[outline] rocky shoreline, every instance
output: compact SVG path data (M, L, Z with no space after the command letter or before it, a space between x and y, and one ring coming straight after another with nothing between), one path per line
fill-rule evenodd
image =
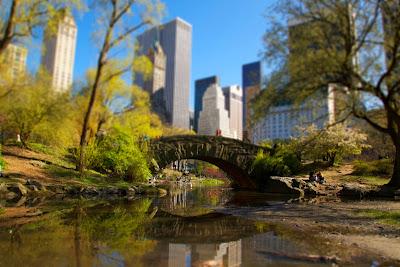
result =
M17 201L23 197L56 196L94 198L101 198L130 197L141 195L146 196L163 196L168 194L167 190L155 184L151 185L141 184L142 185L120 186L108 185L104 186L94 185L72 184L48 183L40 182L36 180L28 179L13 178L8 181L0 181L0 199L11 201ZM372 187L350 184L323 184L311 183L299 178L287 177L272 177L266 181L263 193L282 195L289 195L297 197L307 197L328 196L358 199L381 198L392 198L396 199L400 198L400 190L394 190L390 188L380 187Z
M301 197L308 196L312 197L317 196L332 196L350 198L358 199L379 198L400 198L400 189L396 189L385 187L373 187L351 184L320 184L313 182L309 182L299 178L287 177L280 177L274 176L267 180L263 192L268 193L293 195L297 197Z
M138 185L134 185L126 187L111 186L93 186L74 184L47 184L39 182L35 180L27 180L14 178L11 182L0 182L0 199L11 200L17 200L23 197L51 196L58 195L73 197L95 197L99 198L118 197L131 197L137 195L161 196L167 194L167 190L156 186Z

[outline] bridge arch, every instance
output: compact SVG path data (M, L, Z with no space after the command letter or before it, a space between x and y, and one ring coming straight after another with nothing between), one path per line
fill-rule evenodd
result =
M259 150L264 148L251 144L245 143L239 140L216 136L184 135L176 136L164 137L152 140L150 143L150 149L160 168L164 168L173 162L178 160L191 159L204 161L212 164L218 167L226 173L232 181L234 186L243 189L256 189L257 187L250 175L252 164Z

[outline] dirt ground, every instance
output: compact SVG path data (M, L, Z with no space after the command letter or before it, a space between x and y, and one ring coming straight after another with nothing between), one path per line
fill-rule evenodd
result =
M276 223L283 223L290 226L294 229L301 229L309 238L314 237L318 237L316 242L320 242L319 246L327 246L333 255L338 255L345 261L349 261L358 255L365 255L365 251L368 251L370 255L380 259L392 259L400 262L400 224L394 225L390 225L378 220L369 218L362 215L361 212L367 210L394 211L400 211L400 201L388 201L384 200L366 201L349 201L332 198L319 197L311 199L301 199L287 202L271 202L267 206L242 208L232 207L226 211L231 214L248 218L253 219Z

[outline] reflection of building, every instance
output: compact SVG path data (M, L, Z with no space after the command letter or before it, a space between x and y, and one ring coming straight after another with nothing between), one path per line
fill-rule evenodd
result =
M300 252L297 246L293 243L288 240L286 240L272 232L268 232L266 233L260 234L250 237L242 239L242 245L243 249L242 256L242 261L245 266L264 266L269 263L277 263L275 256L278 255L295 255ZM268 255L271 255L272 259L268 260Z
M222 88L225 98L225 107L228 112L229 120L229 126L232 137L236 139L242 139L243 108L242 95L242 90L240 86L234 85L235 86L230 86Z
M166 70L164 96L166 113L165 116L168 123L175 127L189 129L189 95L190 83L192 35L192 26L178 17L172 21L163 25L149 29L137 37L139 45L138 55L145 55L158 39L166 57ZM139 74L135 76L135 83L144 88L144 77Z
M203 98L204 94L208 88L209 87L214 84L219 84L219 78L216 76L211 76L211 77L200 79L195 81L195 93L194 114L194 129L197 133L198 129L198 125L199 117L200 112L202 109Z
M26 48L16 45L12 44L9 44L5 52L5 64L7 64L7 67L10 71L9 75L11 75L11 77L14 81L23 76L26 70L26 62L27 54L28 52Z
M250 63L242 66L242 72L243 104L243 140L248 140L252 141L253 135L251 124L251 115L252 117L251 108L251 102L254 98L256 96L260 93L261 89L262 81L262 76L261 61Z
M229 120L229 116L228 112L225 108L225 98L222 90L220 86L216 84L212 84L206 91L203 96L202 103L202 109L199 114L198 133L202 135L210 135L212 136L217 134L223 136L228 137L232 137L230 129Z
M73 72L77 34L77 27L74 18L66 11L61 11L63 15L54 33L51 29L46 29L44 40L44 49L42 57L42 64L52 77L52 84L54 89L58 91L63 91L67 90L71 87L73 80Z
M179 244L169 243L169 254L168 267L194 266L202 266L235 267L241 265L242 257L242 242L240 240L230 242L217 244Z

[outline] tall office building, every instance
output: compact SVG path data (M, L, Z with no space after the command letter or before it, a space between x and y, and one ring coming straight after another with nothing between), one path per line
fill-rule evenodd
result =
M243 140L252 140L253 131L251 125L251 115L252 117L251 106L252 100L260 93L262 84L262 72L261 61L250 63L242 66L242 77L243 99Z
M72 86L73 80L73 73L77 35L77 28L76 23L72 15L67 10L61 10L62 15L55 32L48 29L46 29L44 36L44 44L42 58L42 64L52 77L52 85L55 90L61 92L68 90Z
M225 97L225 108L228 112L229 120L229 126L232 137L236 139L242 139L243 115L242 88L236 84L232 86L227 86L222 89Z
M165 90L166 64L166 57L164 52L159 42L157 40L151 49L148 51L147 55L152 63L153 67L151 76L148 79L144 80L143 89L149 93L151 100L152 108L160 117L165 122L167 118L165 116L166 111L166 107L164 94Z
M270 107L266 115L256 124L253 136L253 142L258 143L264 140L287 139L298 136L297 127L304 127L313 124L320 129L334 122L337 118L341 116L344 108L347 96L339 93L344 90L335 84L327 84L319 90L299 104L293 104L291 99L279 102ZM304 66L299 67L298 64L304 64L304 61L299 61L299 58L307 57L307 53L313 54L318 50L330 49L332 55L332 50L339 55L344 47L340 42L330 43L324 38L319 39L315 35L312 39L309 33L315 31L315 28L321 29L321 21L311 21L293 20L289 22L288 38L289 50L288 65L289 79L301 79L303 74L304 75L309 73L303 73ZM325 33L331 35L333 39L338 33L336 28L330 28ZM357 58L355 55L354 58L350 58L348 63L355 68L357 65ZM349 8L349 17L352 18L351 8ZM335 74L326 73L325 75L328 77ZM285 91L285 88L280 89Z
M194 129L197 133L198 129L198 123L200 111L202 110L203 97L205 92L210 86L215 84L219 84L219 77L215 76L205 78L201 79L195 81L195 93L194 114Z
M220 86L216 84L212 84L206 91L203 96L202 103L202 109L199 115L198 130L198 134L214 136L218 133L219 135L227 137L232 137L230 129L228 112L225 108L225 98L222 90Z
M170 22L157 27L152 28L139 35L137 39L139 46L137 55L145 55L154 44L158 40L166 56L166 76L164 94L166 112L165 116L168 123L173 127L189 129L189 102L190 84L191 62L192 38L192 26L180 18L176 18ZM138 74L135 77L135 83L143 89L145 80L142 75Z
M14 44L10 44L7 48L5 52L5 54L4 63L7 64L8 70L9 70L9 74L13 81L16 81L24 75L26 70L26 62L28 51L26 48Z

